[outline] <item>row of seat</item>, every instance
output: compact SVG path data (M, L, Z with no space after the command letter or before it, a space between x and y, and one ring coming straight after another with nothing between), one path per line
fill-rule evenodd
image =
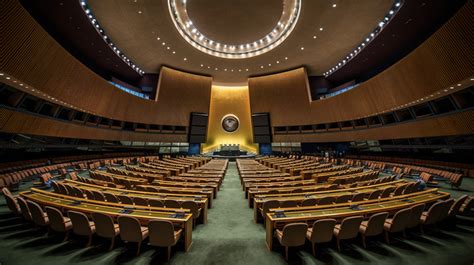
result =
M281 245L285 247L285 256L288 260L288 248L300 246L304 244L306 239L311 242L312 246L313 255L316 255L316 244L332 241L333 237L336 238L337 246L338 250L341 251L341 240L345 240L355 238L360 234L364 248L366 247L366 238L376 236L385 233L386 244L390 244L389 234L392 233L402 232L405 237L405 230L419 226L423 233L423 225L434 225L450 217L453 218L457 213L468 197L464 196L457 200L451 199L440 201L434 204L425 211L425 205L421 204L415 205L409 208L400 210L391 216L389 212L382 212L371 215L367 220L362 216L353 216L345 218L339 223L334 219L322 219L315 221L309 228L307 223L291 223L284 226L283 229L276 229L275 235Z

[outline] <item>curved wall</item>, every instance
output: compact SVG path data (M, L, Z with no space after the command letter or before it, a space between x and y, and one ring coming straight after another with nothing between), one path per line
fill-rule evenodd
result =
M164 124L184 126L188 126L189 122L190 112L208 112L212 78L185 73L165 68L161 70L160 80L157 90L157 101L141 99L120 90L113 86L82 64L53 39L30 15L17 0L4 0L2 4L2 27L0 53L0 71L12 76L30 86L60 100L93 114L113 119L150 124Z
M474 1L468 1L465 5L442 27L425 42L407 56L383 72L352 90L330 98L322 100L311 101L311 97L306 73L304 68L273 75L251 78L249 80L251 107L253 113L264 112L269 112L271 116L272 126L283 126L313 124L350 120L361 118L377 114L430 95L468 78L473 75L473 55L472 50L474 22L473 14L474 10Z

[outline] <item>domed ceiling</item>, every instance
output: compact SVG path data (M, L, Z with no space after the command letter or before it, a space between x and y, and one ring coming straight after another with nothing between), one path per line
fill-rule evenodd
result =
M92 13L113 43L147 73L157 73L163 65L190 72L213 76L215 82L222 84L239 84L246 83L248 77L278 72L306 65L309 75L322 75L360 45L380 23L389 12L395 2L391 0L344 1L340 0L301 0L301 9L294 28L288 35L286 39L268 51L249 58L222 58L199 50L183 38L174 23L169 8L168 0L101 0L99 1L86 1ZM250 44L271 34L285 13L293 10L284 9L286 3L299 1L267 0L235 0L231 1L213 0L178 0L184 6L187 15L195 28L207 38L216 42L233 45L238 49L241 44Z

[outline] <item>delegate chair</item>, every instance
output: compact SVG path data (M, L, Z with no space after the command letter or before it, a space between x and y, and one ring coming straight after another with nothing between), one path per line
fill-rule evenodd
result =
M160 208L164 207L164 205L162 201L160 200L152 199L150 199L148 200L149 206L154 207L160 207Z
M428 210L428 211L423 212L423 213L420 218L420 222L421 224L420 229L423 234L424 230L423 232L423 226L430 225L434 225L438 222L445 207L445 203L443 200L432 205Z
M469 212L474 206L474 197L470 196L466 201L461 207L459 211L461 214L465 214L469 213Z
M68 240L69 233L72 228L72 224L71 220L67 217L63 217L63 214L57 209L52 207L46 206L45 209L48 217L51 230L55 231L56 232L65 233L64 241Z
M119 195L117 196L119 200L122 204L126 204L133 205L133 201L129 196L123 195Z
M335 202L335 198L333 197L323 197L325 198L321 198L318 202L318 205L329 205L334 203Z
M345 203L352 199L353 195L344 195L337 197L337 199L335 201L335 203Z
M381 194L382 194L383 190L376 190L372 192L367 199L369 200L373 200L378 199Z
M366 248L366 237L372 236L376 236L383 233L384 229L384 225L385 221L388 216L388 212L381 212L383 213L378 213L371 216L370 217L367 221L363 221L359 227L359 231L361 235L364 248Z
M148 237L149 232L147 227L142 227L138 219L132 217L124 216L119 216L117 220L119 225L120 232L120 236L123 241L139 243L138 244L136 255L138 256L140 252L142 242Z
M295 201L284 201L280 203L280 207L283 208L297 207L297 202Z
M99 191L93 190L92 189L92 193L94 194L94 199L100 201L106 201L106 199L103 193Z
M402 195L403 192L407 186L408 185L400 185L402 186L398 186L394 191L392 195L393 196L397 196Z
M164 206L167 208L175 208L177 209L181 208L180 203L178 201L172 200L165 200L164 202Z
M107 202L115 203L119 203L119 200L115 194L104 192L103 194Z
M114 224L114 220L110 216L100 213L92 213L92 218L95 224L96 230L96 234L101 237L111 239L111 244L109 250L109 251L113 249L115 242L115 240L116 236L120 234L119 224Z
M17 200L20 207L21 213L24 219L29 222L33 222L32 216L27 203L23 198L19 197L18 196Z
M8 208L16 215L21 215L22 213L20 208L15 198L10 195L6 194L4 194L4 196L6 200Z
M411 214L406 225L406 228L413 228L419 225L420 223L420 219L425 207L425 204L419 204L414 206L413 206L409 209L411 209Z
M277 229L275 232L277 238L281 245L285 247L285 259L288 260L288 247L295 247L300 246L305 244L305 238L308 227L307 223L292 223L284 226L282 230Z
M318 202L317 199L313 198L308 198L310 199L306 199L302 201L301 206L315 206L317 203Z
M451 208L454 203L455 202L453 198L449 198L451 199L446 200L443 208L441 212L437 222L441 222L445 220L448 217L450 208Z
M175 231L175 229L172 222L168 221L156 220L152 220L148 223L149 235L149 241L150 245L160 247L167 247L167 260L171 259L170 258L171 252L171 247L175 245L178 241L181 236L183 230L181 229Z
M30 210L32 219L35 225L42 227L47 227L49 224L49 220L47 215L43 210L40 205L39 205L35 202L31 201L27 201L27 203L29 210Z
M266 213L268 213L270 209L277 208L281 207L280 206L280 202L276 200L268 200L270 201L265 201L262 206L262 215L265 222L265 217Z
M335 227L333 231L333 235L335 236L338 250L341 251L340 242L341 240L350 239L357 237L359 230L359 228L363 220L363 216L355 216L351 217L348 217L342 220L341 224L339 224L335 225Z
M411 210L409 207L408 209L404 209L400 210L397 212L395 214L392 218L387 218L384 224L385 235L385 239L387 244L390 244L389 233L392 233L403 232L403 235L406 236L405 232L406 226L410 218L411 214Z
M147 206L149 205L147 199L140 197L134 197L133 199L133 203L136 205Z
M468 195L464 195L462 196L456 200L449 210L448 214L448 218L455 218L458 213L460 209L464 203L468 198Z
M2 188L2 192L4 196L8 195L12 197L14 197L14 195L12 194L8 188L4 187Z
M390 197L390 195L395 189L396 188L390 187L385 189L384 189L380 196L380 198L386 198Z
M183 203L182 201L181 207L185 209L189 209L191 211L193 219L193 226L195 226L196 219L199 218L200 214L200 210L196 202L192 201L184 201Z
M351 202L363 201L367 195L364 193L356 193L358 194L354 194L351 200Z
M69 211L68 214L73 226L73 232L77 235L83 236L87 236L88 238L88 242L86 246L88 247L91 245L92 241L93 234L95 234L95 226L94 222L90 221L89 220L87 216L83 213L74 211Z
M314 257L316 254L316 243L322 243L329 242L332 240L334 228L336 224L336 220L334 219L322 219L314 222L312 227L307 229L306 238L311 242L312 246L312 250Z

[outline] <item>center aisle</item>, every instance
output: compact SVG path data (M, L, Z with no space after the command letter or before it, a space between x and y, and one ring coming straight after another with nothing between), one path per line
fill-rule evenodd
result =
M253 214L252 209L248 208L242 189L236 164L235 162L229 162L227 172L221 188L213 205L208 214L208 225L198 225L193 233L193 244L189 253L185 253L178 251L169 263L172 264L260 264L286 264L282 256L275 252L271 252L266 248L265 241L265 228L260 224L253 223Z

